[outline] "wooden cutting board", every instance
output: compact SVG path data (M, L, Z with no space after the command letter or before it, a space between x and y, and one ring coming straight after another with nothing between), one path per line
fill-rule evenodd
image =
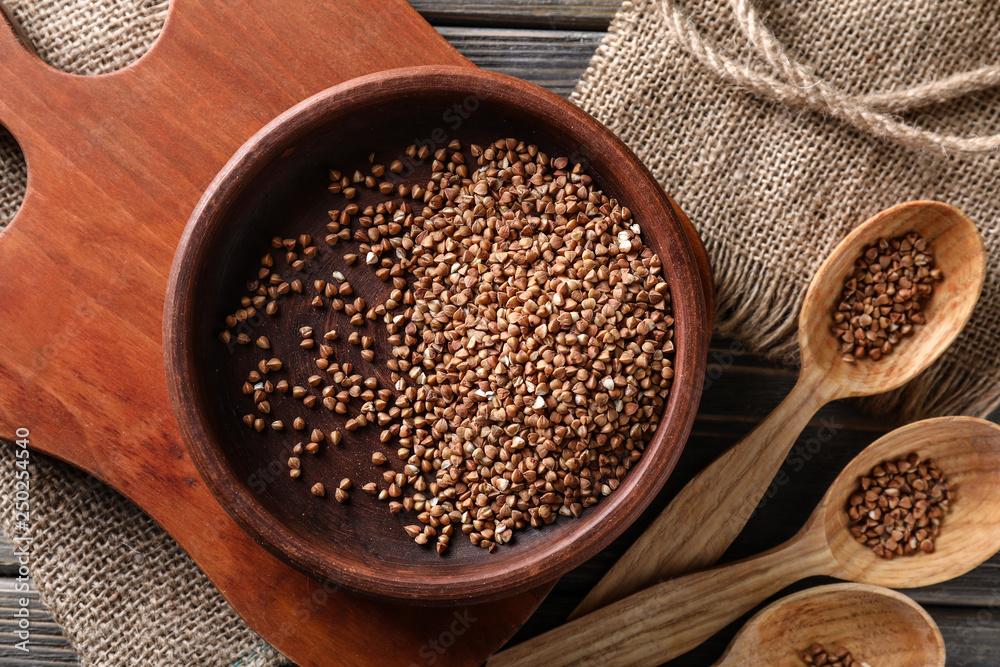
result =
M379 603L336 590L289 567L250 540L214 499L186 453L168 401L161 343L163 301L173 253L188 217L209 182L244 141L280 112L318 91L351 78L396 66L426 64L470 65L402 0L316 2L312 0L173 0L163 34L148 54L126 69L103 77L71 76L46 66L27 48L10 22L0 18L0 120L21 144L29 169L28 193L16 218L0 236L0 259L5 285L0 294L0 436L13 439L17 427L30 427L32 447L81 468L122 492L164 527L196 561L232 605L265 640L300 665L478 664L497 648L525 621L551 586L488 605L425 609Z

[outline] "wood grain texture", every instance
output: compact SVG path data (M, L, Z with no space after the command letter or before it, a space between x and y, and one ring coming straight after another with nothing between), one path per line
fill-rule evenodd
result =
M500 3L489 0L411 0L410 4L434 25L446 25L508 27L545 29L550 31L567 28L582 30L604 31L621 4L618 0L510 0Z
M37 590L31 585L26 592L23 588L25 582L14 579L0 579L0 635L5 639L0 645L0 666L29 665L33 667L65 667L79 664L74 651L62 635L62 631L45 605L40 601ZM21 609L27 609L30 635L28 644L19 649L16 644L23 640L15 633L18 629L18 617L14 614L22 614Z
M603 36L602 32L530 30L456 27L439 27L438 31L464 55L480 67L524 79L547 88L566 97L574 90L578 78L583 74Z
M750 434L692 480L663 513L584 600L571 617L578 617L637 591L655 581L708 567L717 561L740 532L806 423L822 405L839 398L873 395L899 387L922 371L947 348L966 324L979 297L985 275L985 249L976 225L956 208L942 203L918 201L895 206L872 217L854 230L834 250L809 283L799 320L799 337L802 361L799 381L782 404ZM924 310L928 322L879 362L844 362L837 340L830 332L831 314L840 298L843 284L864 248L883 238L891 238L913 230L926 239L944 276Z
M16 577L18 574L19 565L17 556L14 552L13 544L7 539L5 535L0 534L0 580L5 577Z
M590 117L555 94L510 77L468 68L424 68L376 74L327 91L283 115L246 145L206 193L182 239L172 275L164 327L171 395L194 460L225 507L261 544L310 573L383 598L426 601L494 599L550 581L598 552L638 516L667 478L680 453L696 411L711 326L704 302L703 272L687 242L688 233L659 184L620 141ZM497 132L537 145L551 156L574 156L605 194L627 204L643 230L644 242L662 258L664 276L670 287L675 347L673 384L659 426L642 457L615 492L576 519L562 519L543 529L517 532L514 543L491 554L457 538L445 557L414 545L401 526L414 522L413 514L390 515L384 504L356 491L350 505L319 503L307 490L317 480L332 490L343 476L359 486L380 477L370 459L372 451L382 451L401 469L394 442L380 443L375 425L344 434L343 444L318 457L303 456L303 481L288 481L280 463L273 482L261 489L252 481L274 461L287 461L297 433L252 432L238 418L252 407L240 389L260 356L255 346L223 345L217 338L226 314L235 311L273 237L326 236L327 211L349 203L327 192L329 166L336 165L346 173L367 167L370 152L383 164L401 154L413 137L433 136L434 149L454 139L486 145L498 139ZM383 362L393 354L380 321L355 328L343 314L310 306L310 298L281 298L278 315L244 327L251 337L266 336L272 344L265 357L279 356L289 365L268 378L295 381L317 373L312 354L298 350L299 326L311 323L318 334L335 327L341 339L330 343L335 361L354 363L355 372L393 386ZM389 288L362 261L348 268L342 254L357 251L356 244L343 242L329 249L320 241L314 276L305 278L312 296L311 280L341 270L370 308L387 299ZM308 412L277 393L270 396L274 414L290 422L292 410L325 433L343 429L346 419L320 407ZM345 339L352 330L375 338L376 361L368 364ZM427 183L430 161L420 161L407 183ZM466 116L441 125L441 119L469 100L475 101ZM386 199L369 189L352 201L362 208ZM368 129L376 116L386 128L375 136Z
M945 663L945 645L941 632L927 612L906 596L887 589L862 584L844 583L813 588L784 597L756 614L742 628L715 667L797 667L803 663L798 654L817 642L830 652L845 647L856 660L882 667L943 667Z
M821 540L812 543L790 542L758 556L729 565L684 576L658 583L582 617L526 643L505 649L488 660L487 667L526 667L543 664L551 667L581 664L598 664L614 667L654 666L690 651L770 595L801 579L822 572L828 562Z
M766 597L801 579L821 575L881 586L926 586L954 578L972 570L1000 550L1000 500L994 491L1000 486L1000 426L984 420L953 417L927 420L899 428L870 445L840 473L804 527L795 537L768 552L730 564L667 580L492 657L487 664L494 667L531 664L564 665L593 661L608 665L656 665L693 649ZM884 560L852 537L845 508L859 478L884 461L902 458L914 452L937 463L963 495L946 516L945 528L935 541L934 553Z
M986 272L986 253L984 243L974 221L952 205L933 201L915 201L897 205L876 214L857 227L841 241L819 268L808 286L800 316L799 332L802 366L823 369L826 383L838 386L838 395L844 397L871 396L900 387L926 368L948 348L965 326L980 296ZM877 363L845 362L839 348L839 342L830 332L833 308L840 302L844 283L854 269L854 263L866 248L881 239L892 238L915 231L926 241L942 274L923 310L926 321Z
M932 607L927 609L945 636L948 665L958 667L995 667L1000 652L1000 615L995 604L990 607L977 608L949 607Z
M182 445L167 399L161 352L161 316L170 260L186 219L208 183L241 143L283 109L333 84L399 64L468 64L402 1L386 0L376 16L362 3L247 2L229 6L197 0L175 0L160 39L144 58L122 71L101 77L75 77L53 70L34 58L6 23L0 38L0 120L20 142L30 170L28 191L21 211L0 237L0 262L11 275L0 308L2 322L32 322L32 327L4 327L0 347L0 435L11 437L18 426L30 423L35 447L81 468L118 488L173 534L239 612L273 645L302 665L326 664L335 649L341 664L410 664L421 646L451 625L454 609L414 610L356 598L293 570L253 542L219 506L202 481ZM501 603L468 609L479 620L442 659L457 663L476 662L511 633L542 598L544 588ZM380 655L371 654L370 628L388 633Z

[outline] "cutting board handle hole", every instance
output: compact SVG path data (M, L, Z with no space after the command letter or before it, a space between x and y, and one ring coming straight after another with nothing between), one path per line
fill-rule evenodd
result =
M24 156L18 143L6 128L0 125L0 228L5 227L13 219L21 205L25 195L27 179L27 166Z
M6 11L22 31L22 41L26 41L44 63L67 73L81 75L103 75L125 68L143 56L154 44L162 31L171 2L161 1L134 3L135 7L127 7L122 3L78 3L69 9L48 3L29 3L14 10L8 7ZM108 32L114 32L115 38L109 38Z

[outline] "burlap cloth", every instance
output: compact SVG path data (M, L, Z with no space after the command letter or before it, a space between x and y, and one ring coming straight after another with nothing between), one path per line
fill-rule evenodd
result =
M996 137L965 140L1000 131L1000 90L987 88L1000 78L992 63L1000 63L1000 6L989 0L765 0L749 6L742 0L698 0L664 4L659 0L640 0L623 5L574 99L621 136L679 200L706 239L718 286L720 331L741 341L749 351L795 363L795 318L807 280L822 259L851 228L879 210L906 200L931 197L958 205L979 223L990 251L991 267L982 300L968 329L939 363L880 407L899 407L908 413L985 412L998 403L1000 307L996 258L1000 252L996 204L1000 203L998 152L967 154L997 145ZM273 665L282 662L235 614L182 550L150 520L119 495L68 467L36 456L33 469L32 573L37 586L87 665ZM114 71L144 53L165 20L166 3L119 0L7 0L44 59L55 66L84 75ZM0 220L9 220L24 190L25 168L15 144L6 136L0 139ZM13 452L5 451L0 476L0 525L12 535L26 533L12 523ZM904 89L905 95L870 95Z
M939 199L961 208L979 225L989 252L989 273L980 302L967 328L940 361L905 388L874 402L871 408L900 410L906 416L954 413L986 414L1000 402L1000 292L998 207L1000 197L1000 66L1000 3L987 0L638 0L624 3L573 98L629 144L679 202L705 238L718 289L718 331L743 343L749 351L790 363L797 361L797 315L809 278L828 253L855 226L883 208L913 199Z

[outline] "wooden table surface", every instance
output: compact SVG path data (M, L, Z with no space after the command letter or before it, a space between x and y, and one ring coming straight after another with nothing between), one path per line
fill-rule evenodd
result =
M591 57L619 3L615 0L410 0L412 4L476 65L536 82L563 95L569 94ZM738 344L716 338L710 350L706 386L693 434L671 480L639 521L599 556L565 576L513 641L529 638L558 624L688 478L739 439L774 408L793 386L796 372L777 367L745 352ZM763 505L725 557L725 561L752 555L793 536L837 473L856 453L879 436L901 424L890 419L867 417L852 402L841 402L824 408L806 429L783 468L785 484L773 485ZM1000 664L1000 557L995 557L980 568L952 582L906 593L924 605L940 626L946 640L950 667L994 667ZM9 543L0 542L0 665L50 666L78 664L78 659L36 594L32 591L32 652L29 659L13 648L14 613L20 593L15 593L16 564ZM745 617L696 650L668 664L682 666L710 665L718 657ZM830 580L816 579L786 590L782 594ZM684 205L684 192L673 192L680 203Z

